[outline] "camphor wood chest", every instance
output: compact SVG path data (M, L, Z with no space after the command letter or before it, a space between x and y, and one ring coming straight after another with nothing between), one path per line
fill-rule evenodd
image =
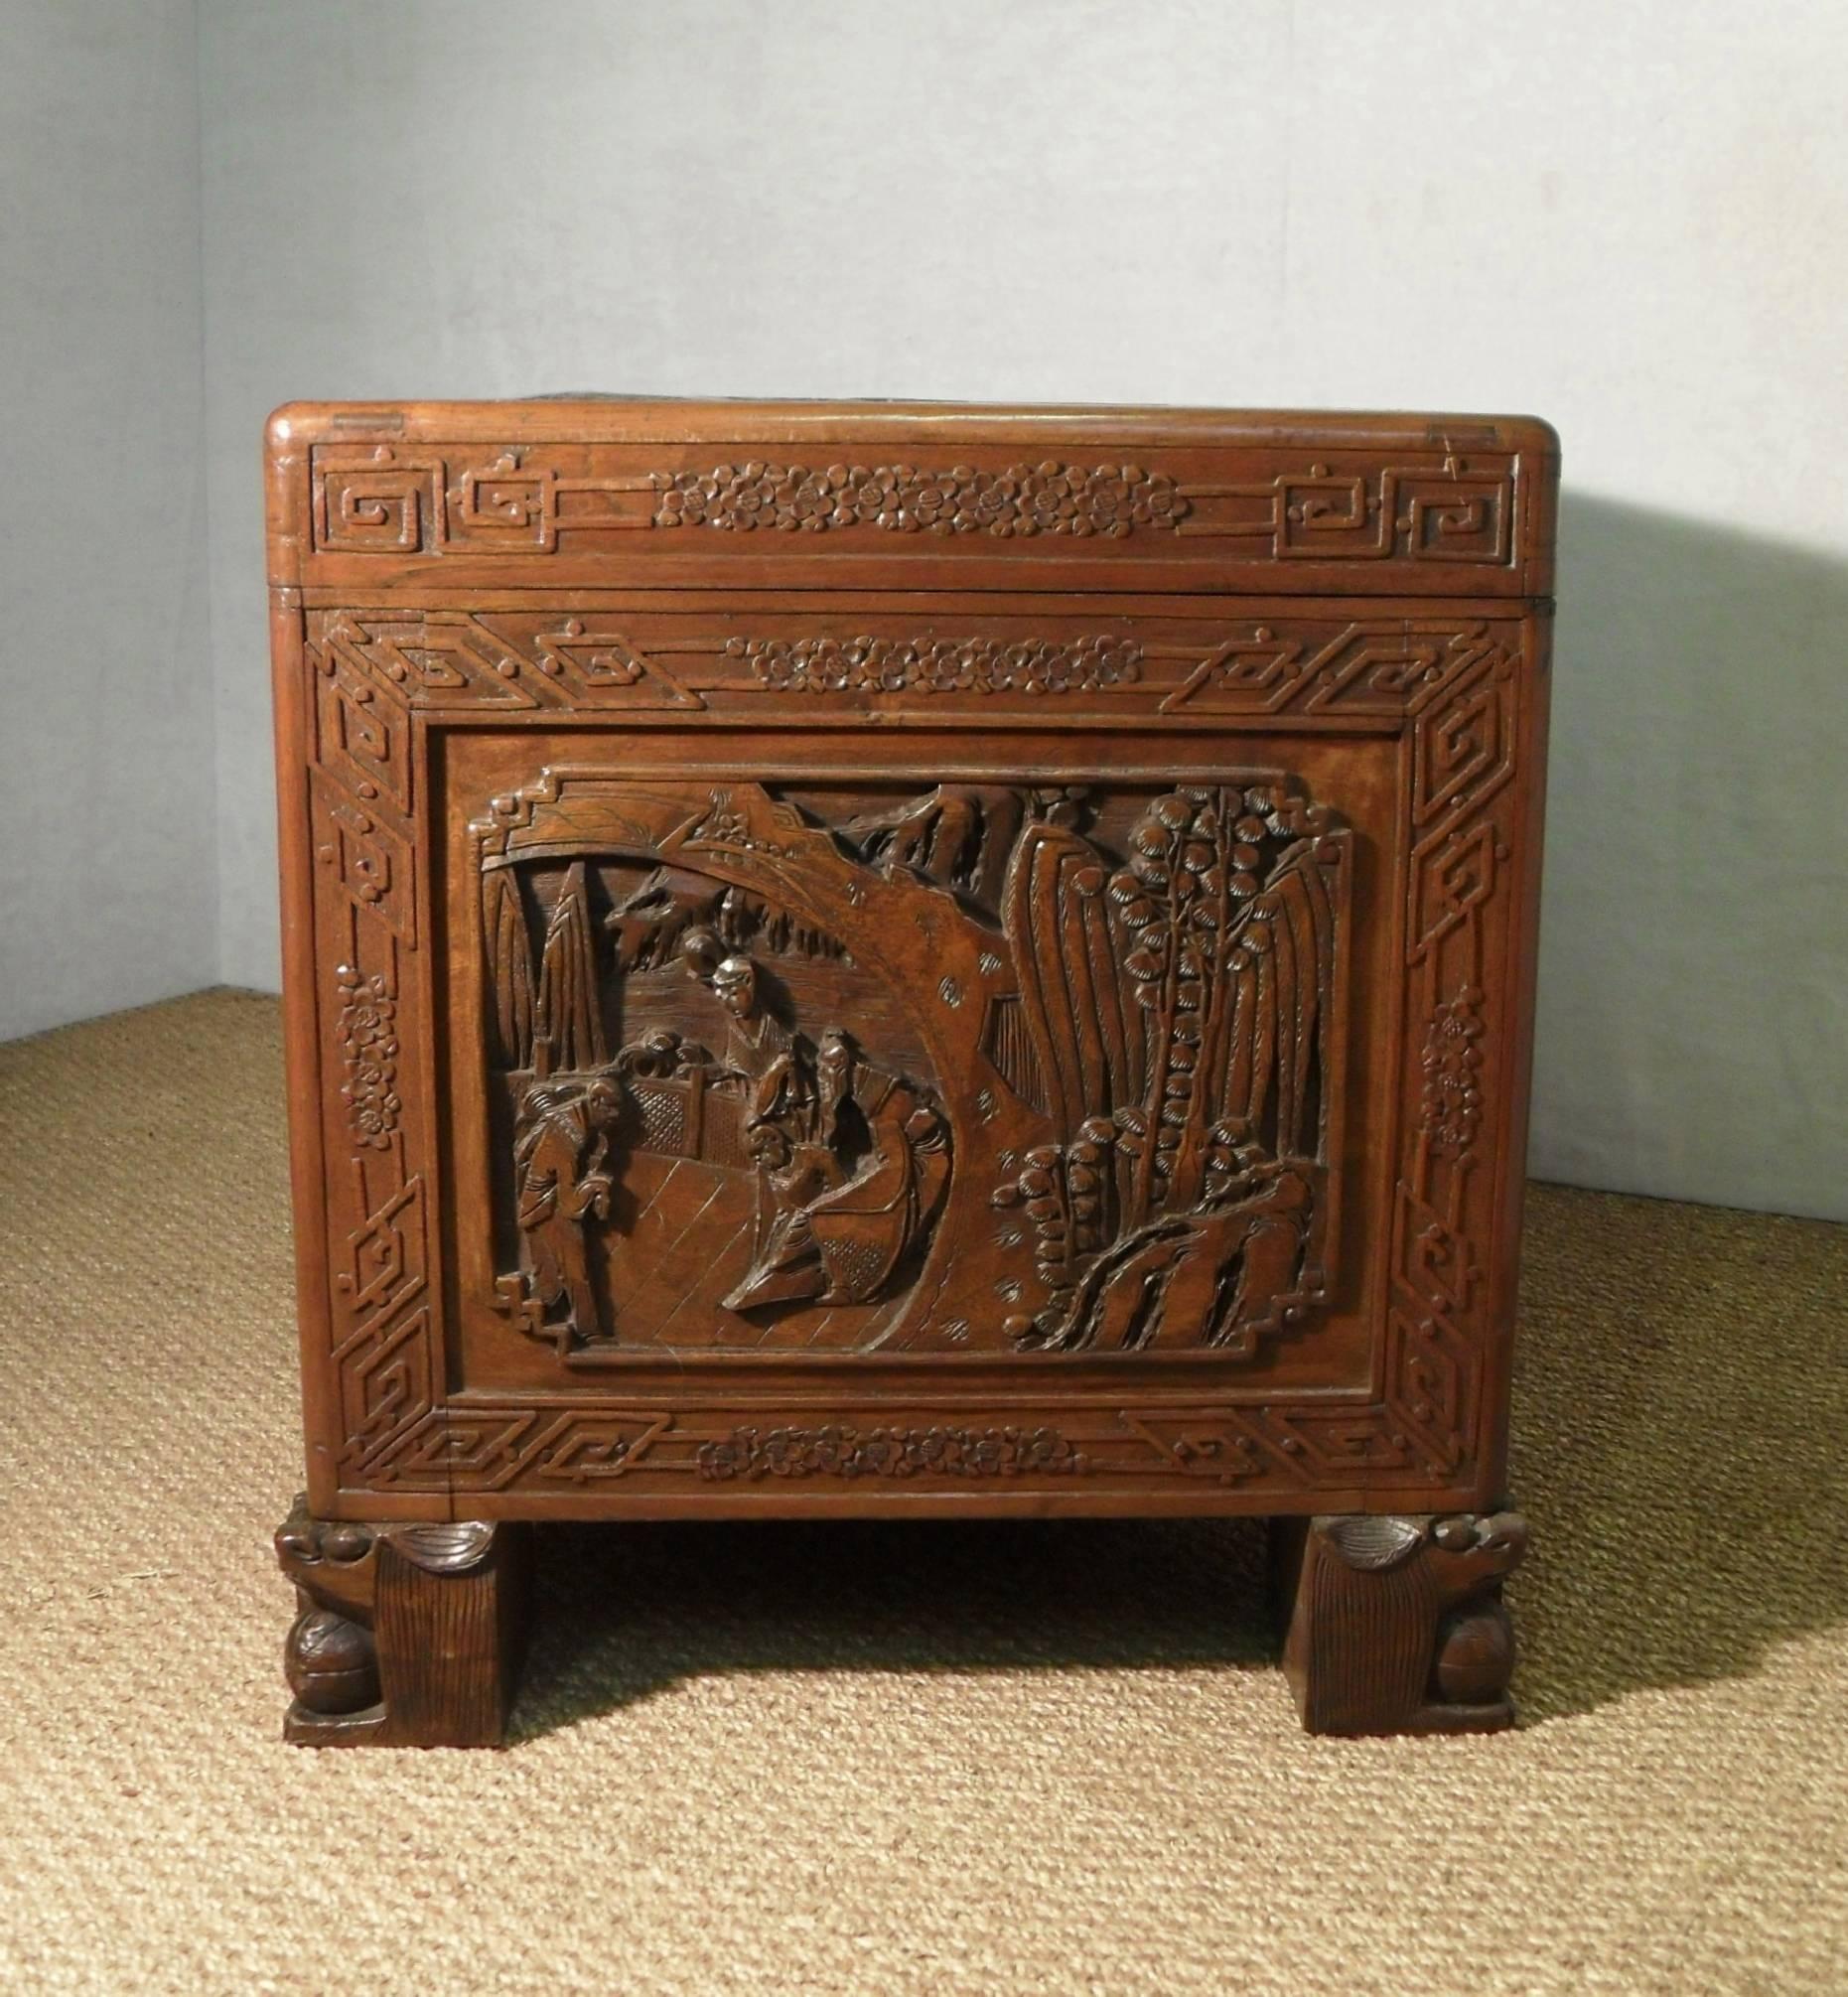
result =
M293 406L271 419L268 480L289 1056L309 1488L277 1539L302 1607L286 1652L296 1741L470 1744L498 1739L516 1657L525 1521L801 1513L1273 1515L1290 1679L1309 1727L1344 1733L1502 1726L1512 1642L1498 1591L1525 1538L1501 1492L1533 977L1557 440L1534 419L586 400Z

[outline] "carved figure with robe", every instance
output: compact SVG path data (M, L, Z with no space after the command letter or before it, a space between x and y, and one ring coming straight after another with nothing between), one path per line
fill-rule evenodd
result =
M526 1245L531 1295L543 1310L564 1302L567 1315L562 1325L544 1327L542 1335L557 1337L562 1346L610 1337L591 1272L587 1222L608 1217L615 1180L608 1156L609 1136L621 1100L616 1083L601 1076L587 1082L543 1080L528 1088L520 1104L514 1144L517 1222Z
M759 1127L778 1130L780 1141L766 1140L759 1164L777 1198L806 1197L772 1228L750 1272L725 1302L736 1311L794 1300L846 1303L868 1302L879 1294L932 1222L949 1173L948 1136L942 1114L918 1085L863 1059L845 1032L831 1028L818 1043L814 1067L813 1140L798 1125L766 1117ZM786 1155L787 1164L767 1170L763 1159ZM809 1192L814 1177L827 1181Z

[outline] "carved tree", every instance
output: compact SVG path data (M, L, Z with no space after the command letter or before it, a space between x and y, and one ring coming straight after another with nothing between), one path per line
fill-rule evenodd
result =
M551 1068L579 1073L602 1068L608 1060L602 1023L595 946L584 864L577 861L567 871L560 894L551 911L543 944L535 1014L536 1035L548 1044Z
M508 868L490 869L484 880L484 911L490 995L500 1059L512 1070L531 1067L534 1026L534 990L528 931L516 881Z
M1024 1206L1049 1306L1008 1323L1021 1347L1066 1350L1181 1339L1249 1352L1257 1336L1297 1320L1320 1295L1324 1279L1309 1258L1324 1152L1345 839L1325 812L1285 789L1183 787L1154 800L1131 831L1129 863L1110 874L1098 849L1067 827L1029 826L1009 870L1002 914L1020 977L1023 1019L1034 1057L1014 1071L1037 1076L1060 1142L1028 1152L1023 1171L996 1191L998 1207Z

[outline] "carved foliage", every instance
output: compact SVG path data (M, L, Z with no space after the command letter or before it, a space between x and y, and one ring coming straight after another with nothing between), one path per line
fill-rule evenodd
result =
M1052 461L988 472L961 465L945 471L838 465L821 470L752 461L702 474L657 475L654 482L660 497L653 518L656 527L703 525L724 530L772 529L814 532L858 525L896 532L1033 537L1042 533L1124 538L1137 526L1173 527L1189 508L1171 480L1132 465L1103 465L1089 470Z
M395 1031L395 1005L381 973L367 976L345 964L336 973L342 1002L336 1033L344 1055L347 1076L341 1087L342 1098L348 1103L355 1142L373 1149L385 1149L396 1129L401 1100L394 1087L399 1047Z
M745 659L757 680L770 690L816 693L917 694L1022 692L1031 694L1080 692L1133 683L1139 678L1141 649L1134 641L1100 636L1067 642L1008 642L989 638L894 640L868 637L787 641L732 639L725 645L726 655Z
M1033 1227L1046 1307L1009 1320L1022 1349L1067 1351L1195 1342L1248 1357L1261 1339L1303 1319L1325 1291L1317 1197L1326 1174L1343 1022L1336 1017L1347 843L1327 813L1287 789L1214 786L1177 790L1154 800L1131 830L1129 862L1110 874L1095 847L1070 829L1029 827L1010 871L1003 914L1021 980L1020 1016L1033 1061L1019 1064L1011 1016L998 1015L993 1041L997 1067L1039 1086L1058 1141L1034 1148L994 1195L1004 1212L1020 1208Z
M1480 1075L1484 1058L1478 1045L1485 1030L1481 1009L1484 994L1468 984L1438 1006L1427 1024L1421 1060L1425 1071L1420 1124L1435 1154L1455 1158L1470 1152L1482 1114Z
M743 1428L698 1446L694 1463L702 1480L779 1478L1010 1478L1028 1474L1082 1474L1088 1463L1058 1428L876 1427L864 1430L845 1424L817 1427Z

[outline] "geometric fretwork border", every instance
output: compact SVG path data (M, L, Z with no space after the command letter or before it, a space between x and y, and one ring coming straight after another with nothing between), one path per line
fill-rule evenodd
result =
M792 637L766 629L766 621L701 612L417 610L394 607L310 612L309 645L325 671L324 696L355 760L367 762L374 735L415 715L549 712L659 716L733 707L759 721L774 707L780 723L822 726L868 704L955 724L1010 707L1038 719L1091 709L1124 727L1162 725L1164 716L1250 722L1300 716L1320 724L1395 724L1440 704L1467 733L1473 710L1451 698L1516 642L1512 621L1429 613L1408 616L1092 619L1067 615L1052 624L997 617L982 632L953 617L839 621L842 629ZM1449 738L1432 736L1429 805L1437 809L1472 777Z
M663 1494L779 1480L900 1479L918 1491L994 1487L1141 1491L1202 1481L1244 1494L1430 1487L1468 1478L1479 1432L1493 1281L1483 1264L1494 1191L1482 1146L1508 1060L1483 1010L1486 964L1510 938L1510 827L1519 712L1512 627L1463 619L1390 620L1390 633L1327 621L1289 668L1292 702L1361 686L1369 730L1389 702L1405 733L1411 779L1403 827L1405 1067L1378 1397L1252 1404L1206 1395L1188 1406L1137 1386L1079 1402L1070 1389L1035 1407L1026 1371L1005 1415L957 1411L945 1379L913 1402L853 1390L828 1407L714 1416L688 1390L673 1410L611 1399L447 1398L429 1185L437 1147L435 1092L416 1055L431 1033L427 862L415 838L423 780L416 730L448 704L674 707L698 727L708 702L678 674L595 629L555 622L552 649L533 643L508 672L506 631L468 613L311 612L303 626L317 960L335 967L317 998L324 1070L340 1077L323 1108L330 1303L327 1359L342 1490L457 1498L516 1492L533 1499L612 1486ZM1203 708L1276 693L1247 655L1226 651L1168 681L1113 688L1112 720L1132 701L1151 719L1181 691Z
M1300 463L1286 453L1271 456L1268 470L1237 480L1173 478L1154 466L1041 461L976 467L839 462L814 466L750 460L672 471L644 464L633 448L587 445L561 454L542 445L461 445L432 442L418 447L314 445L308 526L311 551L336 556L549 558L559 555L561 533L592 541L635 534L718 537L718 547L799 535L850 536L924 549L1046 539L1069 545L1123 540L1219 543L1243 561L1347 561L1371 568L1444 564L1504 568L1517 542L1515 459L1505 452L1433 452L1422 463Z

